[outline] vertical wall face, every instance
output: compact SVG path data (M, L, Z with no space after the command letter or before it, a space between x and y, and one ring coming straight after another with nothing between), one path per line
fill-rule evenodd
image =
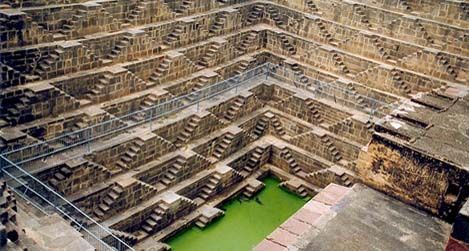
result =
M422 153L416 150L378 136L374 135L370 143L361 151L357 164L356 171L362 181L370 186L396 197L406 202L425 209L442 216L454 216L455 208L459 208L464 198L464 191L467 187L464 182L467 182L467 174L450 164L439 161L435 158ZM450 191L455 187L456 192Z

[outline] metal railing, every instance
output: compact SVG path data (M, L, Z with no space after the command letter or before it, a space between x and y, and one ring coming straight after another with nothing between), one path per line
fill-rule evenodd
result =
M1 154L16 164L23 164L38 159L81 145L88 147L85 143L129 129L145 123L149 123L151 128L153 120L188 107L190 106L197 105L202 101L245 84L249 80L254 77L265 75L268 70L267 64L263 64L247 71L241 74L193 92L173 98L145 109L132 112L119 117L115 117L109 120L50 139ZM131 123L125 122L138 120L137 122Z
M89 152L90 148L89 143L104 137L118 133L148 122L152 131L152 123L156 119L194 105L199 106L200 102L225 92L233 90L237 93L239 87L248 83L255 77L267 79L271 77L278 79L319 95L329 98L333 95L326 90L334 90L335 95L342 92L348 95L350 91L328 83L322 82L309 78L311 86L303 84L297 73L289 69L279 70L278 66L269 63L265 63L241 74L193 92L173 98L145 109L129 113L89 127L65 134L49 140L20 148L0 155L0 166L8 185L24 198L29 200L34 206L44 208L49 211L56 212L69 221L74 226L83 233L83 237L88 241L98 250L133 250L130 246L116 236L107 228L101 225L57 192L23 169L21 165L33 160L47 156L76 147L85 147ZM377 104L389 105L373 98L364 97ZM125 121L138 119L136 123L126 123Z
M53 139L22 148L0 155L0 167L9 187L15 191L34 206L40 208L45 214L49 211L56 212L68 221L82 233L84 238L98 250L135 250L116 236L107 228L101 225L57 192L19 166L29 161L82 145L89 148L86 143L150 121L150 131L152 120L170 114L190 106L197 105L202 101L225 92L235 89L236 93L239 87L255 77L266 75L268 67L261 65L242 74L190 93L164 102L149 108L127 114L96 125L63 135ZM133 118L135 115L142 119L138 122L117 127L113 129L111 125L122 125L123 121ZM60 148L50 148L54 144L61 144ZM21 159L24 153L29 153L27 159ZM16 156L15 160L8 159L11 156ZM34 155L35 150L41 150L38 154Z

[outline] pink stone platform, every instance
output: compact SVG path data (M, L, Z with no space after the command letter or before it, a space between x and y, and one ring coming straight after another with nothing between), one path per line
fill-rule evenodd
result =
M318 224L321 218L331 212L331 206L338 204L350 191L352 189L346 187L334 184L330 184L314 197L293 215L269 235L254 248L253 251L289 251L288 247L298 242L301 236L314 228L319 228Z

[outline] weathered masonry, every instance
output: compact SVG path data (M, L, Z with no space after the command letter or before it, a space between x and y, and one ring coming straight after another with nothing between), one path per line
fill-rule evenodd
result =
M263 187L262 178L269 174L281 179L283 187L303 197L314 198L257 246L254 250L302 250L365 245L370 239L353 242L341 227L364 225L361 236L373 235L372 226L353 217L367 212L362 209L369 208L385 219L412 232L412 241L397 230L390 235L376 235L383 243L398 238L400 246L426 249L444 248L449 237L448 251L455 246L468 248L469 242L461 229L467 229L467 202L469 192L469 3L455 0L295 0L291 1L229 0L4 0L0 2L0 160L2 171L2 225L0 229L0 244L16 249L49 250L53 248L50 236L56 236L55 244L65 250L168 250L165 240L193 224L203 228L224 212L217 208L226 200L240 194L251 198ZM336 235L347 240L335 246L330 237ZM71 235L70 241L58 241L63 234ZM315 217L330 224L327 228L315 221ZM407 226L405 222L422 222L426 227L416 224ZM334 211L337 204L350 210ZM439 228L433 235L424 229ZM296 231L301 224L306 224L302 233ZM395 211L374 205L391 206ZM380 249L391 250L383 244Z

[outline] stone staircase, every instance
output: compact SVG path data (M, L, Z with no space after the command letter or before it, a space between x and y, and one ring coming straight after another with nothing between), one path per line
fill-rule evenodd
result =
M163 219L164 215L168 213L169 209L170 208L168 204L163 201L162 201L158 203L158 205L153 211L148 218L144 221L142 225L142 229L145 233L150 234L154 233L156 231L162 227L164 227L163 223Z
M174 183L177 179L179 177L180 177L184 167L186 165L186 161L184 158L178 157L174 162L168 169L164 174L160 181L163 185L167 187Z
M367 16L363 7L358 5L354 7L354 9L356 13L357 13L360 18L360 22L365 25L368 29L371 29L372 27Z
M247 17L246 21L246 25L250 26L251 25L255 24L258 20L260 20L264 11L264 6L259 4L255 5L254 5L251 10Z
M56 188L58 187L59 183L70 177L73 173L68 167L64 166L65 167L61 167L58 171L54 173L53 177L48 180L48 183L51 187Z
M341 56L337 53L333 53L332 58L336 67L338 67L341 71L342 72L346 74L350 73L349 69L348 69L343 60Z
M109 229L113 235L117 237L126 243L131 246L135 245L138 241L138 237L130 233L109 228Z
M256 140L262 136L265 132L267 128L269 122L268 121L265 117L261 117L257 122L252 133L252 137Z
M175 11L178 16L181 16L187 13L188 11L192 6L194 2L190 0L183 0L176 10Z
M294 55L296 54L296 50L295 48L290 42L286 36L287 35L281 34L280 37L280 39L284 48L286 49L289 54L290 55Z
M196 226L202 229L204 228L211 222L217 218L225 214L224 213L222 210L221 210L217 208L208 208L208 206L204 207L202 207L201 211L202 211L201 215L198 217L196 222L195 223Z
M116 183L112 186L108 192L104 197L101 202L98 206L94 211L94 215L98 218L100 219L104 218L106 213L112 210L114 204L119 198L122 195L124 191L123 187Z
M132 38L131 36L124 36L118 41L117 41L114 48L111 52L112 53L107 54L107 58L110 60L116 60L122 52L124 50L130 45Z
M306 2L305 2L308 9L312 11L313 13L318 14L320 13L318 8L314 2L313 0L306 0Z
M151 81L155 83L156 84L161 84L161 78L166 74L167 74L170 68L170 66L172 62L172 60L168 58L164 58L157 68L152 74L149 79Z
M271 123L276 133L280 136L282 136L286 134L280 121L279 120L276 116L273 116L270 120Z
M107 92L107 87L111 85L115 77L111 74L104 74L99 77L98 81L86 95L85 94L86 99L90 100L94 102L99 102L100 98L101 97L107 95L108 91Z
M212 43L207 50L207 51L204 56L201 57L197 63L200 66L205 67L209 67L213 65L213 60L218 53L221 46L220 44L216 43Z
M212 36L218 35L223 29L225 25L228 15L226 12L222 12L218 14L214 22L210 28L209 31L209 35Z
M437 63L444 68L446 73L452 77L454 79L455 79L459 76L458 75L456 71L451 65L449 62L449 60L445 57L443 53L442 54L441 52L436 54Z
M228 120L229 121L233 121L238 115L240 110L244 105L246 101L245 102L245 98L238 96L234 101L230 102L230 105L226 112L224 114L224 119Z
M326 27L324 24L321 19L318 18L314 20L315 24L318 26L320 34L329 44L337 44L335 41L335 39L333 37L326 28Z
M132 166L133 162L137 160L138 155L140 152L142 147L145 143L144 141L140 139L135 139L127 149L123 156L121 156L119 161L116 162L116 166L120 168L120 169L127 170L132 168Z
M340 153L330 138L327 134L324 134L320 136L321 140L322 143L326 145L327 150L330 154L332 157L334 161L339 161L343 158L342 157Z
M271 6L270 6L266 9L269 14L271 18L275 23L278 26L283 26L285 24L280 15L277 9Z
M378 52L380 55L382 59L386 60L390 60L392 59L390 55L387 53L378 36L374 36L371 40L372 44L377 48Z
M255 179L250 179L249 181L248 179L248 183L246 186L243 191L243 195L248 198L253 198L256 193L257 193L265 187L265 184Z
M237 65L237 69L233 72L237 75L241 75L240 74L244 73L250 64L250 62L248 61L242 61Z
M207 200L216 193L217 185L218 187L221 182L221 175L217 173L212 174L204 186L201 188L199 193L197 197L205 201Z
M252 44L257 38L258 34L257 33L252 31L248 35L244 36L244 37L240 43L240 44L237 49L239 54L243 54L247 52L249 48Z
M309 78L305 76L303 71L297 63L293 63L292 65L291 63L291 68L295 75L298 79L300 83L304 86L310 86L309 79Z
M421 33L424 38L429 44L433 44L434 42L433 38L430 35L427 31L426 29L420 21L419 19L415 19L415 24L417 28L417 30Z
M395 69L392 69L391 71L391 75L394 86L396 86L399 90L405 94L409 94L411 93L411 89L404 80L402 76L403 72L399 70Z
M144 110L152 107L156 105L158 101L158 97L154 94L148 94L140 104L139 108L140 110ZM145 112L141 111L143 112L139 112L132 116L132 120L136 122L139 122L144 120L145 118Z
M358 106L365 108L367 106L365 100L363 96L357 92L353 84L350 83L346 85L349 93L350 91L350 95L357 101Z
M180 36L183 34L184 30L184 26L182 25L177 25L176 27L169 35L165 37L164 42L165 45L171 47L175 42L179 40Z
M306 105L310 113L311 113L314 120L315 121L319 124L323 123L324 121L324 120L321 115L319 111L319 107L317 106L313 100L309 99L306 101Z
M245 165L243 167L243 171L240 172L243 174L243 172L252 173L259 165L263 154L264 154L265 151L266 150L260 147L256 147L252 153L251 153L250 157L247 161ZM245 176L245 175L246 174L242 175Z
M299 172L302 170L300 166L298 164L288 148L284 148L281 152L281 157L286 160L286 163L287 161L291 173L295 173L294 174Z
M139 20L144 14L145 10L147 7L148 1L144 0L140 0L142 1L138 1L134 8L131 10L130 11L128 16L124 21L127 26L133 25L137 25Z
M41 60L37 63L36 67L33 72L33 74L38 76L42 79L43 79L47 78L47 74L53 70L56 69L55 64L60 61L61 57L64 53L64 51L59 49L56 49L49 53L49 54L45 59Z
M73 36L76 31L78 25L87 15L88 14L86 10L82 9L78 9L75 15L74 13L71 18L66 20L59 32L60 35L67 37Z
M216 146L213 151L212 156L217 159L221 159L223 156L225 151L231 144L234 138L234 135L231 133L229 132L225 134L224 135Z
M200 98L201 92L197 92L202 89L208 85L211 79L205 76L200 76L194 86L191 90L191 93L186 97L188 102L192 103L195 102L196 99Z
M200 121L200 118L196 116L192 116L187 123L184 128L183 132L181 132L177 138L176 142L176 146L180 147L181 146L189 141L193 134L195 130L199 125Z

